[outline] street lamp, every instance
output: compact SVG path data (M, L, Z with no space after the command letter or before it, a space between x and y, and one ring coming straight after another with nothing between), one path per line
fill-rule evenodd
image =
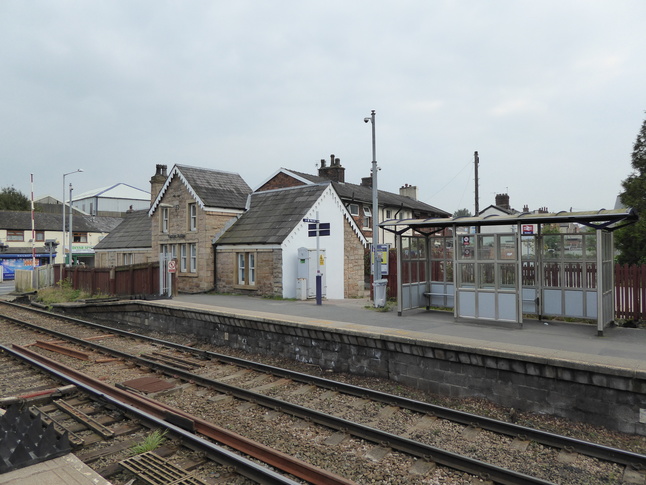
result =
M378 170L376 158L375 116L375 110L371 110L371 116L363 119L365 123L371 122L372 134L372 169L371 173L372 177L372 214L373 220L372 229L373 280L373 288L374 306L379 307L383 306L382 298L379 298L381 291L385 291L385 282L381 281L381 253L378 249L379 242L378 227L379 212L378 209L378 193L377 174Z
M63 174L63 193L62 204L63 208L62 229L62 243L61 247L64 260L63 261L63 265L61 265L60 280L62 280L63 276L63 266L65 263L65 256L64 251L66 240L66 221L65 196L66 192L65 187L65 179L67 175L69 175L80 172L83 172L83 169L78 169L68 173ZM70 214L71 212L71 199L70 201Z

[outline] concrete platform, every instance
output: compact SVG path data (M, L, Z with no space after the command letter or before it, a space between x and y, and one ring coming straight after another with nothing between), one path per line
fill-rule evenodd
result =
M492 322L456 322L452 313L421 309L408 311L400 318L395 311L385 312L372 309L369 299L324 300L320 307L313 301L275 300L244 296L199 294L195 295L182 295L158 303L171 306L200 308L282 320L318 326L352 329L379 335L407 336L419 340L477 348L484 348L505 352L526 354L567 361L627 369L646 371L646 329L614 327L606 328L602 337L597 336L596 325L548 320L527 320L522 325Z
M0 475L0 485L110 485L110 483L82 462L73 454L69 454L61 457Z

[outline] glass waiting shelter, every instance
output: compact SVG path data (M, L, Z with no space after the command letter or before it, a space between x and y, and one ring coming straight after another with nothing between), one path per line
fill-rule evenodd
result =
M614 319L614 261L613 230L638 221L634 209L602 210L595 212L529 213L449 218L390 220L381 223L379 227L396 234L398 315L407 309L438 307L453 310L455 319L499 321L523 324L523 315L577 318L596 321L598 334Z

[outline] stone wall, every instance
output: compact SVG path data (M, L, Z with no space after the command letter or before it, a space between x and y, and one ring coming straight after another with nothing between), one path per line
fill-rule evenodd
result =
M364 259L365 249L361 241L357 236L348 222L344 223L344 298L361 298L365 295L364 280Z
M178 260L180 256L180 247L185 244L187 248L187 257L190 257L188 244L197 243L197 267L195 272L191 272L188 263L186 271L181 271L181 265L178 263L178 291L186 293L194 293L210 291L214 288L214 257L212 245L212 237L222 230L229 221L236 217L235 213L212 211L205 211L197 205L197 226L196 230L191 231L189 225L189 205L195 203L194 199L177 175L172 180L163 196L162 202L171 206L169 210L169 229L167 233L163 233L161 224L162 206L157 206L152 218L152 242L153 254L158 254L162 245L176 245Z
M145 329L189 335L212 343L263 355L279 356L315 365L331 371L386 378L438 394L457 398L482 397L504 406L586 422L627 433L646 435L646 373L622 368L611 368L548 358L483 349L477 349L387 334L385 330L378 335L354 329L323 327L314 323L286 322L269 318L239 316L232 312L201 311L151 302L130 302L99 305L91 304L65 310L87 318L120 323L134 329Z
M237 285L237 267L236 256L239 251L233 250L217 250L216 261L217 268L216 273L216 291L222 293L254 294L260 296L283 296L282 278L282 251L275 249L240 250L240 252L255 252L256 286Z

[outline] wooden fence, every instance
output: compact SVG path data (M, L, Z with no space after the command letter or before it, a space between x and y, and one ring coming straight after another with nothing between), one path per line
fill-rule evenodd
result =
M159 296L159 262L154 262L108 268L91 268L80 266L75 266L71 268L63 268L61 275L61 265L57 266L54 272L56 281L69 279L74 289L79 289L94 295L119 296Z
M646 320L646 265L617 265L615 267L615 317L618 319L635 320L640 321Z

